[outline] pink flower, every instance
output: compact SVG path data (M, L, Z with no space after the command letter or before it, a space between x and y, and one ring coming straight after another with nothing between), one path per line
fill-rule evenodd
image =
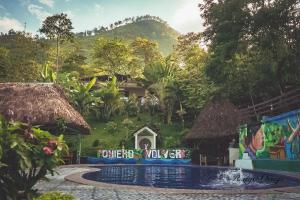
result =
M53 150L49 147L45 146L47 147L43 147L43 152L47 155L49 156L53 154Z

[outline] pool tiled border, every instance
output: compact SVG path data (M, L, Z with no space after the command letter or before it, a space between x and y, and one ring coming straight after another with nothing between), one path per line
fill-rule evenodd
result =
M160 188L145 186L135 186L125 185L111 184L93 181L82 178L82 175L88 172L99 171L96 167L105 166L110 166L105 164L85 164L81 165L76 165L62 166L65 168L85 168L89 170L87 171L81 172L69 175L65 177L65 180L85 185L93 186L104 189L128 190L144 191L151 192L160 193L187 194L185 193L191 194L195 194L199 193L204 194L268 194L289 193L300 193L300 186L292 187L283 187L267 189L244 190L240 189L224 190L219 190L185 189ZM294 178L298 178L300 180L300 173L283 172L264 170L255 170L253 171L266 172L287 176Z

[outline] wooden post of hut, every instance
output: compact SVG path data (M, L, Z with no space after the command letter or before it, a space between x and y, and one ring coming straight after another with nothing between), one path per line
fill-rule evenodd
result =
M80 164L81 150L81 135L79 134L77 134L78 138L78 144L77 159L77 164Z

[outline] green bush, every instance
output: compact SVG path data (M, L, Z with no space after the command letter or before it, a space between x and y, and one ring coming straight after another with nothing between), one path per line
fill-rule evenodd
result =
M96 147L100 146L100 141L101 140L97 139L93 141L92 146L92 147Z
M93 147L89 148L85 148L81 153L82 156L91 156L96 157L97 155L97 153L100 148L101 147Z
M63 136L55 137L49 133L29 124L17 122L9 122L0 116L0 199L19 200L19 199L26 200L32 199L32 197L36 195L36 190L31 189L39 180L44 179L46 175L49 171L52 175L54 172L54 168L63 163L61 159L62 154L67 152L67 147L63 140Z
M49 193L45 193L40 196L39 197L34 199L35 200L74 200L74 197L72 195L68 194L64 194L57 192L47 192Z
M111 121L112 122L108 122L106 125L106 129L109 134L115 134L117 132L118 126L116 123Z
M171 136L168 136L164 138L163 143L164 148L174 148L179 146L180 145L178 139Z
M133 117L138 115L140 109L139 107L139 103L138 98L134 95L130 95L132 96L129 96L128 100L124 102L124 110L126 114L130 117Z

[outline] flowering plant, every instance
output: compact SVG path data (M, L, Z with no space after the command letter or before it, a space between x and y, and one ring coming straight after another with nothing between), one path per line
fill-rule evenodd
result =
M63 135L56 137L47 132L29 124L18 122L11 122L6 120L0 116L0 199L10 199L14 200L21 199L31 199L35 195L36 191L31 188L41 179L45 178L46 174L50 172L53 176L55 167L63 163L61 159L62 154L67 154L68 148L63 139Z

